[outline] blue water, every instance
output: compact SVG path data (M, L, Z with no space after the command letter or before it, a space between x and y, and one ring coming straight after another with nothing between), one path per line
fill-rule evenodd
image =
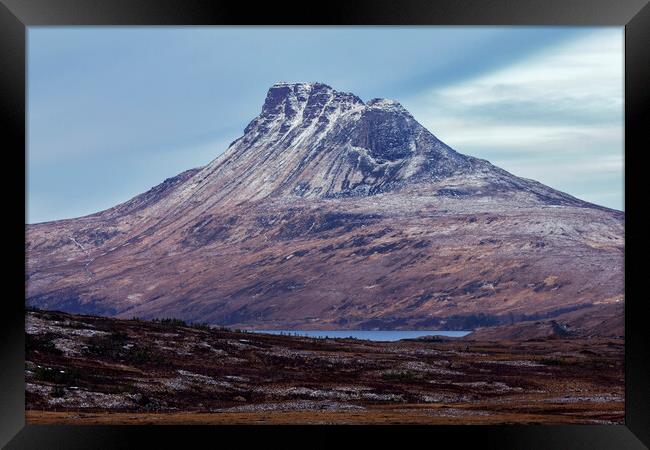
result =
M411 339L426 336L462 337L470 333L470 331L451 331L429 330L406 331L400 330L381 331L361 330L248 330L257 333L262 333L288 335L294 335L319 338L347 338L352 337L357 339L375 341L397 341L403 339Z

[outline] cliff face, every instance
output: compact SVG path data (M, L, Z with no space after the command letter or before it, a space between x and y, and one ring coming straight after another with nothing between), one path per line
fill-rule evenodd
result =
M418 123L399 103L379 98L368 102L320 83L278 84L270 88L261 112L223 154L203 168L186 171L123 204L91 216L27 226L27 302L43 308L129 317L171 317L230 325L289 328L467 328L554 316L623 302L623 213L592 205L531 180L521 179L485 161L455 152Z

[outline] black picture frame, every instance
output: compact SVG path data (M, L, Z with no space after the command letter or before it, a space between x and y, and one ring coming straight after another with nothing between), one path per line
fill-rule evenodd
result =
M650 149L646 129L650 121L650 49L650 6L647 0L458 0L348 1L336 0L315 4L304 2L246 2L193 0L0 0L0 88L3 94L0 112L4 141L3 200L8 210L3 221L9 228L4 248L7 260L0 344L2 348L0 399L0 444L12 448L132 448L138 445L165 447L189 444L193 439L204 439L215 445L223 444L226 437L247 441L257 438L277 438L304 446L317 442L321 445L334 445L347 440L350 433L364 433L365 445L376 442L401 444L406 436L410 439L421 438L432 445L452 445L456 447L471 443L482 448L545 448L586 449L643 448L650 445L650 351L644 313L647 300L643 290L647 236L642 218L644 183L643 153ZM492 25L625 26L625 203L626 219L625 288L626 292L625 425L537 426L510 425L494 426L366 427L300 427L300 431L319 435L297 440L295 427L255 427L253 434L250 427L128 426L62 426L24 425L24 303L19 297L25 294L24 261L25 174L26 130L25 118L26 26L46 25L263 25Z

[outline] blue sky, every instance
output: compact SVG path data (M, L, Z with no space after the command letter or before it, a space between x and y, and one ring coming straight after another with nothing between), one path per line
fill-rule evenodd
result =
M457 151L487 159L521 177L532 178L585 200L623 210L623 28L517 27L240 27L29 27L28 32L28 78L27 223L82 216L115 205L188 168L203 166L222 153L260 111L268 87L278 81L320 81L366 99L381 97L398 99L421 123Z

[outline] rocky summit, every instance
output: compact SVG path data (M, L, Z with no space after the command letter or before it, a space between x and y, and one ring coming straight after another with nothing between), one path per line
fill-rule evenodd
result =
M28 306L128 318L168 317L243 328L400 329L469 329L551 319L560 324L564 316L598 330L622 330L624 213L588 203L534 181L518 177L480 159L458 153L439 140L395 100L375 99L365 102L353 94L339 92L322 83L278 83L270 87L260 113L228 149L205 167L189 170L118 206L89 216L26 226L26 278ZM578 320L582 312L603 320Z

